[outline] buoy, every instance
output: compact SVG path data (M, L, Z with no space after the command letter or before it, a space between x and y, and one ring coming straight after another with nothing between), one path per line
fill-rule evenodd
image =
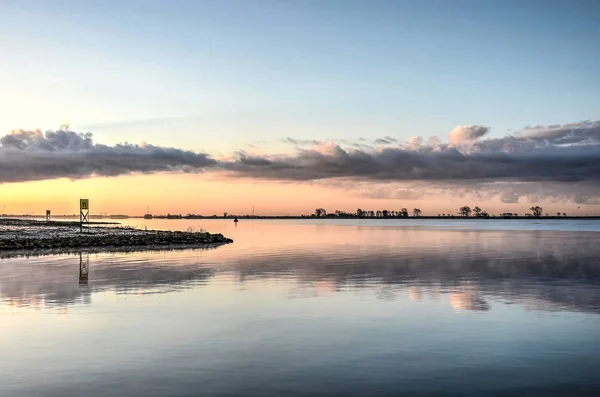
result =
M237 217L234 218L234 223L237 223L238 221Z

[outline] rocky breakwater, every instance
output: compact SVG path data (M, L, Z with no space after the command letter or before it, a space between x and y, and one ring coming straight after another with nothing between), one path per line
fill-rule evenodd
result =
M0 251L25 250L62 250L97 248L130 248L139 247L144 249L177 248L188 248L218 245L232 243L231 239L225 237L221 234L213 234L206 232L196 232L144 230L129 228L101 227L94 227L84 228L82 233L79 232L79 227L72 224L58 225L54 223L48 226L42 222L0 224Z

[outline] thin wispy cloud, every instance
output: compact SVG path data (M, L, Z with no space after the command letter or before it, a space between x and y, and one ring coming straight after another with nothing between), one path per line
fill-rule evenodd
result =
M286 138L282 140L285 143L297 146L317 145L319 142L318 140L306 139L296 139L289 137Z
M375 144L382 145L387 145L392 144L397 142L399 141L395 138L388 136L387 136L383 138L379 138L375 139L373 143Z

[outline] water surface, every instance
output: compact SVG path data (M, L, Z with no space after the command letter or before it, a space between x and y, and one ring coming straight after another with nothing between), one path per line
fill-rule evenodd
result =
M355 221L241 221L237 226L227 220L127 220L140 227L186 230L203 227L235 239L233 244L209 250L61 255L0 260L0 396L136 396L405 395L477 396L486 395L598 395L600 388L600 222L588 221Z

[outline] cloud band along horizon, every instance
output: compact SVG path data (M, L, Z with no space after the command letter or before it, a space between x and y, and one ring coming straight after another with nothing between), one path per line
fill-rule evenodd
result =
M580 186L598 186L600 181L600 121L587 121L574 124L528 127L514 134L499 138L481 139L490 129L483 126L458 126L449 135L449 143L443 143L436 137L429 138L413 137L408 144L386 137L373 146L362 143L356 146L317 141L309 148L293 145L295 152L271 156L239 152L235 158L227 160L216 160L208 154L173 148L148 145L119 144L112 147L94 143L90 133L82 134L64 129L48 132L16 130L0 139L0 182L20 182L60 178L78 179L99 176L115 176L136 173L222 171L233 177L288 181L313 181L340 178L353 178L364 181L383 182L421 181L454 185L466 185L495 182L541 182L558 183L573 182ZM388 144L382 145L384 139Z

